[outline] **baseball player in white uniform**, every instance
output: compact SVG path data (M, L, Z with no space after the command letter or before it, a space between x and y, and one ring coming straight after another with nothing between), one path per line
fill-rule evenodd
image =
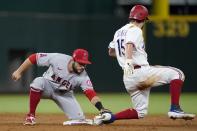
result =
M42 77L36 77L30 85L30 92L29 96L30 100L29 113L28 113L24 122L24 125L36 125L35 116L36 108L41 98L45 98L53 100L65 114L71 120L63 122L63 125L91 124L93 124L91 119L86 119L82 110L73 93L73 89L80 87L91 102L101 113L108 111L110 111L104 108L99 98L94 90L90 79L85 69L86 65L92 63L88 59L89 54L86 50L82 49L77 49L73 52L73 56L57 53L37 53L30 55L12 75L12 79L16 81L20 79L25 71L31 66L35 64L39 66L45 66L49 67Z
M105 122L110 123L115 120L126 119L136 119L143 118L147 114L148 108L149 99L150 87L153 87L166 84L170 84L171 106L169 111L168 116L173 119L180 119L191 120L196 116L193 114L185 113L180 107L179 100L181 92L182 85L184 81L185 77L182 71L176 68L168 66L150 66L147 60L147 54L145 51L145 46L142 31L143 26L148 18L148 12L147 8L142 5L136 5L131 9L129 17L130 21L131 22L116 31L113 40L109 45L109 56L116 57L118 62L120 66L124 71L123 81L126 89L130 96L133 104L133 108L130 108L115 114L110 117L104 116L100 118Z

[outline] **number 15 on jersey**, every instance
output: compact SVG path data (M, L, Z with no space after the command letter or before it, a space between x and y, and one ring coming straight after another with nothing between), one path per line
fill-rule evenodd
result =
M117 42L118 46L118 50L119 54L120 57L125 56L125 47L123 45L124 39L118 39Z

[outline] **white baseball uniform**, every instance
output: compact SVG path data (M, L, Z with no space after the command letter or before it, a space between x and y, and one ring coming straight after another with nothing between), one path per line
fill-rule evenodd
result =
M124 76L123 79L125 87L129 93L133 104L133 108L138 112L138 117L142 118L147 114L149 99L150 88L147 89L142 91L138 90L137 85L138 87L139 83L144 81L150 77L155 76L159 79L151 86L157 86L170 83L171 80L178 79L184 80L186 78L185 77L182 71L176 68L171 67L167 66L150 66L147 60L147 54L145 51L145 46L142 31L140 28L131 23L129 23L124 26L115 32L115 34L113 40L109 45L108 48L114 48L115 50L117 59L119 64L122 68L123 69L124 68L125 60L126 60L125 53L125 45L128 43L133 43L132 60L134 68L139 67L134 70L134 73L128 76Z
M81 74L71 73L68 70L68 64L72 58L71 56L63 54L57 53L37 53L36 55L37 65L40 66L45 66L49 67L47 71L44 73L42 77L38 77L34 79L34 81L29 85L34 89L40 90L43 92L42 95L43 98L51 99L55 101L55 102L63 111L68 117L70 119L83 119L85 118L82 110L79 104L74 96L73 91L76 88L80 87L84 91L88 89L93 89L93 87L91 83L91 81L86 71L84 70Z

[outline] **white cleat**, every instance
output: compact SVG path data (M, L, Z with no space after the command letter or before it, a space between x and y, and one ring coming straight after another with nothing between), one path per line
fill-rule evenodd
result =
M101 116L101 114L94 117L93 121L94 125L98 125L107 124L113 123L115 119L113 115L114 114L108 113L103 113Z
M71 120L63 122L63 125L93 125L93 120L89 119L82 119L80 120Z
M102 125L103 123L103 117L100 115L98 115L94 117L93 122L94 125Z
M183 112L176 112L170 111L169 110L168 115L171 119L178 119L191 120L195 118L195 114L191 114Z
M170 118L176 120L174 119L178 119L191 120L195 118L195 114L193 114L185 113L180 107L180 105L171 105L170 112L169 110L168 115Z

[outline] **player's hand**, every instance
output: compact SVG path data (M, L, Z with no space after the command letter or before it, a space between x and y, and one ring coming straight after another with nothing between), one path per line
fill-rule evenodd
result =
M12 79L15 81L17 81L21 78L22 74L20 72L16 70L17 71L14 71L12 75Z
M134 68L132 64L132 59L126 59L124 67L124 74L125 76L129 76L129 75L133 74Z

